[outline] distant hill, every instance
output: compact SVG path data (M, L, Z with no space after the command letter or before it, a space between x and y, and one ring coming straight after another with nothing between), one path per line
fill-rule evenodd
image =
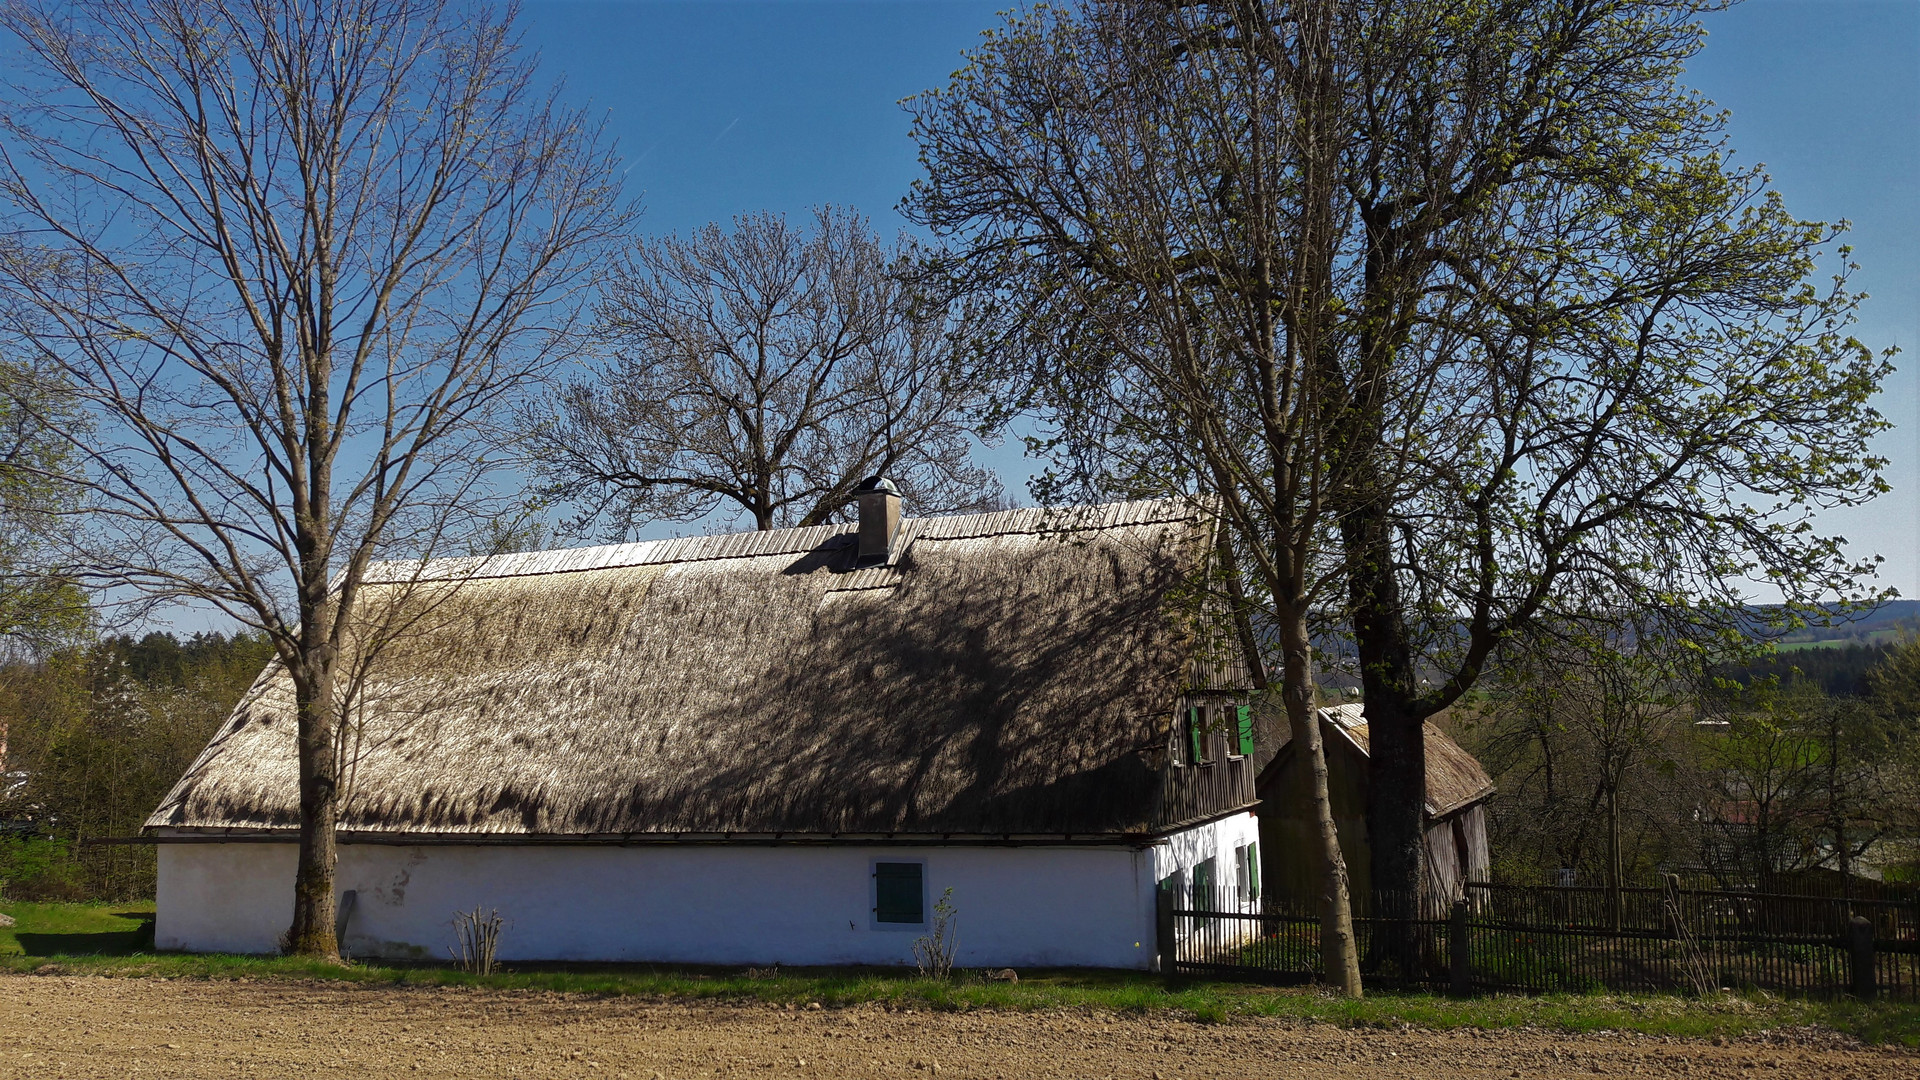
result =
M1846 695L1862 693L1864 672L1907 638L1920 636L1920 600L1892 600L1872 610L1839 618L1830 625L1805 627L1774 638L1777 656L1722 669L1721 674L1744 683L1757 676L1776 675L1785 679L1795 670L1823 686L1830 693ZM1316 679L1323 691L1337 696L1360 686L1351 639L1339 633L1315 634ZM1263 626L1257 631L1270 637L1271 629ZM1429 677L1438 677L1439 672L1424 672Z
M1834 647L1851 643L1866 644L1892 644L1905 635L1920 634L1920 600L1893 600L1873 610L1827 626L1812 626L1791 632L1777 639L1784 651L1815 646Z

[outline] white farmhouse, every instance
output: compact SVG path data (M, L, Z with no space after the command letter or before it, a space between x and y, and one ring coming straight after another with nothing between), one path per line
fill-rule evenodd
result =
M342 944L360 957L446 957L456 910L496 908L506 917L501 959L813 965L905 963L943 893L958 913L960 965L1149 967L1154 963L1156 887L1213 893L1216 908L1250 904L1259 889L1252 743L1243 667L1219 658L1192 585L1213 548L1202 514L1173 501L903 520L891 484L868 482L859 524L671 540L386 568L359 616L369 625L400 626L350 707L336 887L356 894ZM159 846L158 947L195 951L272 952L292 919L297 791L291 683L278 666L269 668L145 826Z

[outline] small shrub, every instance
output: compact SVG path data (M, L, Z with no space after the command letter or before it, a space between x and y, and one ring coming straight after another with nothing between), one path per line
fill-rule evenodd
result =
M450 950L452 957L463 972L483 976L492 974L496 968L497 950L504 922L497 909L483 915L480 906L470 912L457 912L453 920L456 934L457 950Z
M913 953L918 971L922 978L945 980L951 978L957 943L957 912L951 902L952 887L948 887L934 907L934 918L930 933L914 940Z

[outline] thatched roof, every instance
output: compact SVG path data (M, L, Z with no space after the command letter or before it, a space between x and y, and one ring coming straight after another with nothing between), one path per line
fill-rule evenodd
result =
M1234 665L1200 663L1186 585L1209 548L1200 514L1178 502L1135 502L1063 512L1032 510L904 521L892 565L853 569L852 526L831 526L429 563L365 589L368 606L407 611L415 625L377 660L360 702L339 826L352 833L481 838L944 834L1138 834L1162 831L1164 771L1146 749L1165 746L1179 695L1198 685L1245 686ZM196 831L288 829L298 822L292 686L283 671L271 667L147 823L164 836Z
M1430 719L1425 723L1426 791L1426 813L1431 818L1442 818L1494 794L1495 786L1483 766ZM1370 731L1362 703L1349 703L1318 710L1323 732L1327 738L1340 738L1364 759L1370 757ZM1284 770L1273 769L1268 776L1284 776ZM1283 724L1280 735L1285 738L1286 732Z

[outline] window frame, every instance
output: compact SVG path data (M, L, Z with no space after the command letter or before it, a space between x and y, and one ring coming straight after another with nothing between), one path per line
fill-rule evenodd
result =
M1213 729L1212 715L1214 706L1204 703L1192 703L1183 711L1182 738L1184 752L1190 759L1187 764L1203 767L1214 765L1218 760L1213 754Z
M1229 760L1241 760L1252 755L1255 748L1252 711L1250 704L1234 704L1223 706L1231 719L1230 730L1224 730L1227 752L1225 756Z
M897 931L924 932L928 926L928 916L929 876L926 858L892 857L873 856L869 860L869 867L867 895L869 903L869 929L881 931ZM920 899L919 912L921 917L919 922L882 921L879 916L879 872L878 867L883 864L892 865L916 865L919 869Z

